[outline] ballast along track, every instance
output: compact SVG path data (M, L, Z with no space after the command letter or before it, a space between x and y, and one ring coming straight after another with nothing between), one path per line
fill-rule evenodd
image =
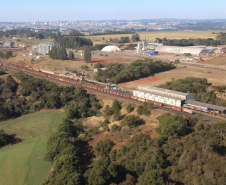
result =
M137 97L132 95L132 94L116 91L115 90L105 89L105 85L97 83L91 81L75 79L63 77L61 77L57 75L50 74L43 72L39 71L35 71L33 70L18 64L12 63L1 62L0 64L5 67L8 68L21 71L30 74L35 75L53 80L77 86L83 87L92 91L101 93L102 94L108 94L112 96L119 97L122 99L127 100L131 102L140 104L144 102L151 103L153 103L155 106L160 108L164 110L167 110L171 109L170 113L171 112L175 112L176 111L180 112L184 115L190 114L184 110L187 110L182 107L171 106L165 105L159 102L149 100L142 98Z

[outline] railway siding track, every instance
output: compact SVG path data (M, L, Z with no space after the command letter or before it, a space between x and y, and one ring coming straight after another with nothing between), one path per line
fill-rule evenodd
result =
M65 83L68 85L78 86L82 87L88 91L98 96L106 96L107 98L120 100L133 103L137 105L140 105L144 103L142 102L151 102L151 101L136 97L132 96L132 95L120 92L118 92L111 90L104 89L103 85L96 84L85 81L80 82L80 81L67 78L61 77L55 75L47 74L42 72L34 71L25 67L20 65L2 62L2 66L12 70L20 71L43 78L47 78L50 80L61 83L65 85ZM156 102L152 102L154 105L155 110L156 109L160 109L171 113L181 114L179 115L195 117L196 115L186 113L181 111L182 109L178 110L180 109L175 110L163 105L162 103ZM205 113L200 112L203 116L203 120L207 122L215 123L224 120L226 120L226 118L222 117L219 117Z

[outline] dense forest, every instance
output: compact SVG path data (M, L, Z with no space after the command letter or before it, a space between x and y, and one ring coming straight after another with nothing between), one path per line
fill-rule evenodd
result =
M96 99L95 96L87 94L87 93L83 88L77 87L60 87L53 83L49 81L42 79L35 78L21 72L14 75L21 80L21 84L19 84L13 79L11 75L8 75L6 81L0 78L0 121L21 116L28 113L32 113L44 109L57 109L63 107L67 104L67 110L71 113L81 116L79 117L85 117L96 114L100 106L100 105ZM75 106L74 103L79 100L83 100ZM73 108L73 112L69 110Z
M169 39L165 38L161 39L160 38L156 38L155 42L159 43L163 43L163 45L174 46L194 46L201 45L210 46L225 45L226 43L226 33L221 32L216 36L216 40L215 40L211 38L203 39L200 38L196 39Z
M173 69L176 67L173 64L167 63L160 61L154 61L151 59L146 59L144 60L137 60L131 63L130 65L118 63L112 63L107 65L108 70L107 71L103 71L99 70L98 71L95 76L95 80L102 82L106 82L107 78L112 83L116 84L126 82L153 75L153 74Z
M224 175L225 161L224 157L226 152L225 143L226 122L222 122L214 125L208 125L201 122L199 118L184 117L167 113L158 117L159 125L156 130L159 137L153 138L146 134L138 133L126 143L122 145L116 150L111 150L115 143L109 139L100 140L94 147L92 152L88 143L88 139L85 135L89 136L82 126L82 120L72 119L65 119L54 134L49 138L48 145L48 152L45 159L53 162L53 170L44 184L72 184L103 185L108 184L133 185L138 184L142 185L153 184L153 185L160 184L221 184L226 180ZM135 116L130 117L132 118L125 117L120 124L125 127L125 123L136 123L135 125L131 124L130 129L139 126L142 120ZM125 133L125 129L113 130L111 131L125 134L129 132L128 127ZM115 102L111 109L115 111L119 108Z
M214 89L211 91L207 91L207 89L210 85L207 80L206 78L199 78L191 77L187 77L185 78L170 82L166 82L166 83L159 86L159 87L167 89L189 93L193 94L193 97L198 101L204 102L206 103L217 104L221 106L226 106L226 100L220 100L220 99L216 97L216 92L215 94ZM218 86L213 88L217 89L218 87L218 90L222 86Z
M80 47L87 46L93 46L93 43L90 39L86 39L82 37L74 36L62 36L59 32L57 35L53 37L53 38L55 42L58 47L66 48L79 49Z

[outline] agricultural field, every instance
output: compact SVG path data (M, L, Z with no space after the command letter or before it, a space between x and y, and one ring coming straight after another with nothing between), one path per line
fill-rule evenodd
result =
M146 38L146 40L149 40L150 42L154 42L156 38L165 38L165 37L169 39L178 39L201 38L211 38L215 39L215 38L217 34L212 34L213 32L217 33L220 31L174 31L176 32L170 31L168 32L164 31L162 32L158 31L160 32L136 32L140 35L140 39L143 40ZM108 40L111 38L121 38L122 36L125 37L127 36L131 38L132 34L118 34L114 35L106 35L90 36L86 36L84 37L90 39L93 41L102 41L103 36L106 39L104 40Z
M123 88L131 89L129 90L137 89L137 86L143 84L145 85L156 86L163 84L168 81L174 81L178 79L183 79L186 77L190 77L207 78L208 82L213 84L214 85L226 85L226 78L223 77L226 76L226 71L214 70L216 69L201 68L190 66L185 66L182 64L178 64L176 69L175 69L168 71L159 73L154 76L149 77L130 82L119 84Z
M44 160L43 158L47 150L47 142L48 138L56 129L61 122L62 116L62 112L58 111L47 111L45 112L41 112L28 115L12 120L6 121L0 123L0 129L4 129L7 133L12 134L16 134L16 137L22 139L22 142L2 148L0 150L0 162L1 166L0 173L0 185L20 185L25 184L40 185L47 177L50 171L51 167L51 163Z

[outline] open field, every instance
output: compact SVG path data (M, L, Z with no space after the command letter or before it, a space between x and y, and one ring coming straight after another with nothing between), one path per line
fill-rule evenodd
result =
M170 32L165 31L161 32L160 31L158 32L136 32L140 35L140 39L142 40L146 39L145 38L151 42L154 42L156 38L163 38L167 37L169 39L181 39L198 38L215 38L217 34L212 34L212 32L214 32L218 33L220 31L174 31L168 31ZM84 37L90 39L93 41L101 41L104 36L105 40L109 40L111 38L119 38L129 36L131 39L132 34L117 34L115 35L106 35L90 36L86 36Z
M226 65L226 56L221 56L208 60L200 62L200 63L204 64L215 65Z
M146 85L157 86L164 83L168 81L173 81L178 79L182 79L186 77L192 77L207 78L209 83L211 83L214 85L226 85L226 80L225 75L226 77L226 71L221 71L213 69L203 68L201 68L190 66L185 67L184 65L180 64L178 64L176 69L164 72L157 74L153 77L142 78L142 79L131 82L124 83L119 85L123 88L131 89L137 89L137 86L142 84Z
M0 149L0 162L1 166L0 173L0 185L19 185L26 184L39 185L46 179L51 168L51 163L43 160L43 158L47 150L47 141L49 136L53 133L60 123L62 118L62 112L58 111L48 111L44 112L36 113L0 123L0 129L3 128L7 133L12 134L16 134L18 137L23 139L23 142Z

